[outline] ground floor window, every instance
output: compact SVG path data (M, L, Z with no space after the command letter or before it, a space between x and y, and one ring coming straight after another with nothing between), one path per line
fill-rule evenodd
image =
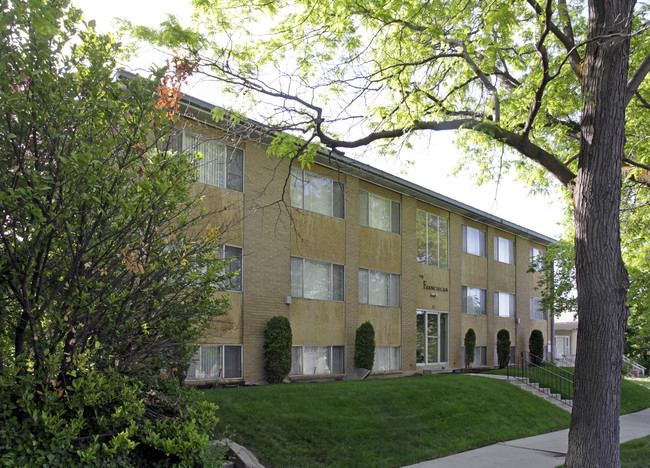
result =
M448 356L449 314L441 312L416 310L416 360L417 364L435 364L446 363L449 361Z
M239 379L243 377L242 372L242 345L225 345L201 344L191 361L186 380L191 381L228 379Z
M292 346L292 366L291 375L312 375L335 374L344 373L344 346Z
M376 346L373 367L373 372L383 372L395 370L400 370L401 364L401 350L400 346Z
M476 346L475 348L474 359L471 364L471 367L487 366L487 346ZM465 347L461 347L461 352L463 363L464 366L465 354ZM512 353L512 348L511 351Z
M556 352L557 356L571 356L570 343L570 336L561 336L555 335L556 343Z

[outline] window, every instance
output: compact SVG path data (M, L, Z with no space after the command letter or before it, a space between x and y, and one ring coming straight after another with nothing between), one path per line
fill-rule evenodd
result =
M173 137L177 146L188 152L202 156L194 161L198 169L198 182L240 192L243 192L243 168L244 154L243 150L226 144L219 140L183 130Z
M511 366L516 365L517 361L516 350L516 346L512 346L510 347L509 360L509 365ZM496 366L499 363L498 358L497 346L495 346L494 349L494 362Z
M556 351L557 357L566 356L571 356L570 343L570 336L561 336L555 335L556 345Z
M303 209L326 215L344 219L344 191L343 184L333 180L296 167L292 167L291 172L291 205L296 208Z
M292 346L292 364L291 375L310 375L339 374L344 373L344 346Z
M546 320L544 309L543 311L542 298L532 297L530 299L530 315L532 320Z
M431 214L421 210L417 210L417 262L423 264L436 266L442 268L448 268L448 226L449 222L448 219Z
M544 254L545 252L539 249L532 247L530 249L530 265L533 270L537 271L541 271L541 258Z
M462 312L464 313L478 315L486 315L486 290L467 286L462 286Z
M438 364L448 362L448 329L449 317L448 313L443 313L418 310L416 314L416 360L417 364Z
M359 303L364 304L395 307L400 307L400 275L389 273L365 269L359 269Z
M514 265L515 263L515 258L514 241L498 236L494 236L494 260L504 263Z
M305 259L297 257L291 257L291 295L295 297L301 297L307 299L312 299L336 301L344 301L344 266L327 262Z
M395 370L399 370L401 367L401 351L400 346L376 346L373 367L373 372L383 372Z
M220 345L202 344L199 348L190 362L187 377L187 381L231 379L238 379L242 378L242 345Z
M400 234L400 203L396 201L386 198L361 190L359 194L359 221L362 225L398 234Z
M494 292L494 305L495 315L501 317L508 317L515 318L515 295L513 294L501 292Z
M474 255L486 257L486 232L466 225L461 225L462 233L462 251Z
M487 346L476 346L475 348L474 359L471 364L471 367L486 366L488 361L486 360L487 354ZM462 359L464 365L465 353L465 347L461 347Z
M219 246L221 259L222 258L230 260L225 272L232 273L240 272L237 275L232 277L227 280L226 289L234 291L242 291L242 248L226 245Z

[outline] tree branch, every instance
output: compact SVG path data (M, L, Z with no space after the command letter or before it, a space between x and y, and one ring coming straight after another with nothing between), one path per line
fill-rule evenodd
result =
M625 100L626 105L628 104L638 89L638 88L645 78L650 71L650 54L649 52L643 61L635 71L632 76L629 80L627 84L627 88L625 96Z

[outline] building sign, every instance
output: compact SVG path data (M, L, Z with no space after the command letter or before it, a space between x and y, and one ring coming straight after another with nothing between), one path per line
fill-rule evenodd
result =
M423 281L423 289L425 290L441 292L448 292L448 288L434 285L430 285L425 281Z

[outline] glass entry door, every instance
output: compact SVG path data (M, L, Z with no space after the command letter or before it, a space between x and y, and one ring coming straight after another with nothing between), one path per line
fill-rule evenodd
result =
M448 326L449 322L448 317L448 313L432 311L417 310L416 325L416 360L417 364L437 364L448 363Z

